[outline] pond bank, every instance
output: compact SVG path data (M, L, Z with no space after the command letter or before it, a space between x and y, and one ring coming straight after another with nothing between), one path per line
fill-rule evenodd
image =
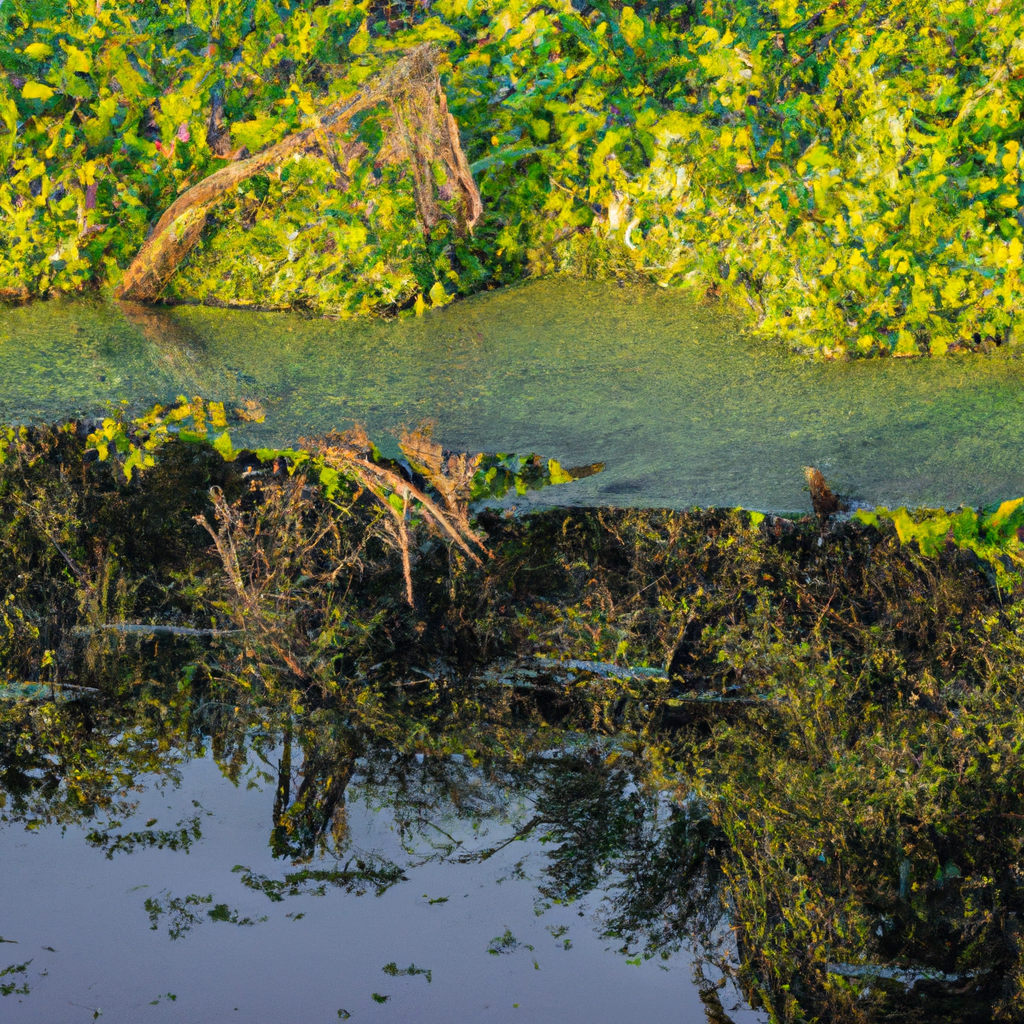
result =
M0 291L41 295L119 283L157 221L198 181L234 182L208 218L182 215L175 232L184 249L203 236L164 293L173 297L363 314L446 304L454 297L561 269L582 276L630 277L732 298L753 309L761 335L822 353L937 354L1009 341L1024 309L1019 183L1024 153L1011 131L1022 111L1020 16L1015 4L952 7L927 0L881 0L855 12L803 0L747 0L672 7L558 2L525 11L516 0L431 5L302 0L283 8L193 17L188 2L153 5L140 20L137 0L106 0L104 7L56 0L44 11L6 3L0 13L0 188ZM465 155L453 162L437 133L381 104L337 135L328 128L339 109L423 43L433 50L438 92ZM298 131L306 144L286 160L275 144ZM240 180L246 153L266 172ZM420 138L414 162L396 134ZM469 210L458 200L467 188L478 195Z

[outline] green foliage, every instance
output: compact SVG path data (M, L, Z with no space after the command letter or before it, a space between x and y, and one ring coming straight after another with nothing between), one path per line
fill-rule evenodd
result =
M20 986L15 976L12 981L0 982L0 997L5 997L13 995L26 995L30 993L30 989L27 980L23 978ZM0 971L0 978L26 974L32 960L18 964L11 964Z
M155 467L159 450L171 440L207 444L227 461L252 453L260 463L282 463L291 476L302 466L316 478L329 501L338 495L346 474L333 466L329 455L297 449L260 448L253 453L235 449L231 440L223 403L205 402L199 395L190 400L180 395L176 404L168 407L158 405L140 417L126 419L126 402L116 409L86 438L86 451L96 451L99 461L109 461L126 482L130 482L133 474ZM566 471L555 459L542 460L538 455L521 456L500 453L477 456L466 499L477 502L503 498L511 489L520 495L549 486L569 483L602 470L602 463ZM370 440L359 439L368 446L368 456L374 463L397 470L399 464L385 458ZM392 488L384 488L389 500L397 502L401 512L402 500ZM347 481L350 489L361 482L351 475Z
M493 956L497 956L510 954L521 947L533 951L534 947L531 945L523 943L506 927L502 935L493 938L488 945L486 952Z
M398 883L407 880L401 868L394 864L375 859L366 860L354 858L340 867L323 870L306 869L285 874L284 879L272 879L267 876L254 874L249 868L238 865L232 870L240 875L240 881L246 887L264 894L273 902L283 902L286 898L301 895L325 896L329 885L354 895L364 895L371 890L378 897Z
M105 851L107 859L113 859L115 854L129 854L141 849L163 849L188 851L194 843L202 838L199 815L177 822L175 829L165 829L155 830L148 826L145 830L113 835L109 829L94 829L87 834L86 841L91 846Z
M602 469L604 464L567 470L555 459L544 460L534 455L526 457L500 453L493 456L482 456L471 482L470 497L472 501L483 501L502 498L512 490L518 495L523 495L530 491L540 490L548 486L568 483Z
M130 420L126 419L126 402L112 411L113 415L104 419L98 428L87 436L86 451L95 450L100 461L106 461L116 452L117 458L110 460L127 482L131 481L133 473L155 467L158 450L175 437L185 442L207 442L228 462L236 456L228 433L223 403L205 403L199 396L190 400L180 395L176 404L170 407L156 406L148 413ZM221 432L211 436L210 427Z
M258 918L244 917L224 903L213 904L213 895L189 894L183 897L176 897L164 889L157 897L149 897L145 899L143 906L149 918L151 930L158 930L162 916L167 916L168 937L172 940L177 940L206 920L228 923L243 927L262 923L267 917ZM211 907L204 914L200 908Z
M949 545L958 549L972 552L993 571L997 587L1008 591L1018 587L1021 580L1020 571L1024 566L1020 532L1024 527L1024 498L1016 498L976 511L967 507L951 513L941 510L919 510L913 517L904 507L895 511L879 508L873 512L857 511L854 518L867 525L878 526L884 522L891 522L902 545L915 542L922 555L936 557Z
M351 132L242 185L223 203L203 246L172 281L169 296L264 306L305 306L346 316L443 305L456 295L546 272L642 277L734 299L752 308L757 331L824 356L881 353L915 355L1009 339L1023 307L1019 124L1024 86L1021 0L1002 0L983 9L964 0L871 0L856 9L802 0L764 0L636 9L600 1L579 11L566 0L539 6L516 0L441 0L428 7L302 0L287 7L242 0L154 5L66 0L40 5L11 0L0 9L0 164L10 169L0 188L0 292L35 294L114 282L154 220L181 189L218 166L213 113L221 108L232 145L261 146L308 122L323 103L348 94L416 42L435 41L449 52L445 86L485 202L485 216L471 239L416 229L412 184L400 165L378 160L384 110L362 117Z
M432 982L432 970L420 968L414 964L410 964L406 969L399 969L396 962L391 962L383 967L382 971L390 977L398 977L403 976L412 977L421 975L426 977L428 984Z

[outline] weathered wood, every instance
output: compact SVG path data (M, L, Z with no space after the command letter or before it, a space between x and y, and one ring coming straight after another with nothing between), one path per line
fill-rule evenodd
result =
M395 138L391 140L392 155L411 160L416 188L417 207L425 230L429 231L441 217L431 184L430 163L440 160L462 201L458 227L470 231L481 215L482 203L459 140L458 126L449 112L436 68L439 53L427 43L408 53L387 73L369 83L353 96L328 106L309 126L288 136L263 151L215 171L182 194L166 209L126 272L114 295L120 299L146 303L157 299L178 266L200 238L211 208L229 191L252 176L284 161L290 154L317 144L324 134L343 130L356 114L386 102L390 104Z
M78 627L72 631L77 635L92 635L98 632L105 631L142 635L194 637L213 638L239 634L240 630L227 630L185 627L168 625L128 623L106 623L93 626Z

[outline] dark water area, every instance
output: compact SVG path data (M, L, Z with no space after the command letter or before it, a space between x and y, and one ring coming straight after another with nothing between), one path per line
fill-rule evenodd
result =
M675 807L667 795L648 789L633 769L611 770L613 748L563 736L558 747L506 760L456 753L420 754L370 747L336 715L315 723L277 714L273 723L202 703L171 706L151 697L116 710L93 708L95 735L65 745L54 731L36 758L5 743L0 794L0 910L1 1019L8 1022L88 1021L218 1022L406 1021L700 1022L708 1018L694 974L694 940L681 915L652 946L641 938L649 925L679 913L670 894L652 913L627 876L668 842ZM700 986L739 1024L761 1022L733 987L713 989L721 974L706 963ZM4 738L19 715L50 714L66 727L80 717L66 702L15 712L8 694Z
M1013 350L918 361L882 359L840 364L811 361L743 336L744 318L655 289L625 289L603 284L548 281L477 297L423 317L391 323L351 323L286 314L185 307L170 309L71 300L0 309L0 422L39 422L103 413L106 401L126 399L138 411L183 392L229 403L257 400L267 412L266 423L237 428L237 443L287 446L304 436L361 422L384 444L396 429L433 419L436 437L452 450L539 452L569 466L604 461L606 473L543 499L545 503L647 507L736 506L783 512L808 509L801 468L815 464L845 495L870 504L946 507L995 501L1024 493L1024 472L1019 455L1024 436L1024 368Z

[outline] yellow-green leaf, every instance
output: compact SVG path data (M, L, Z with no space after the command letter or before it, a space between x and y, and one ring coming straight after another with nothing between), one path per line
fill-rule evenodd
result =
M86 53L76 47L65 44L65 49L67 53L67 62L66 67L69 72L89 73L92 68L91 59Z
M45 84L30 81L25 83L22 90L22 96L26 99L36 99L44 101L49 100L54 94L54 90Z
M352 54L358 55L363 53L368 49L370 41L370 36L367 30L367 24L365 20L360 29L352 38L349 42L349 49Z
M234 448L228 431L225 431L219 435L213 443L213 448L221 454L225 461L233 461L237 453Z
M556 485L568 483L573 481L574 477L563 469L558 461L551 459L548 463L548 470L551 483Z

